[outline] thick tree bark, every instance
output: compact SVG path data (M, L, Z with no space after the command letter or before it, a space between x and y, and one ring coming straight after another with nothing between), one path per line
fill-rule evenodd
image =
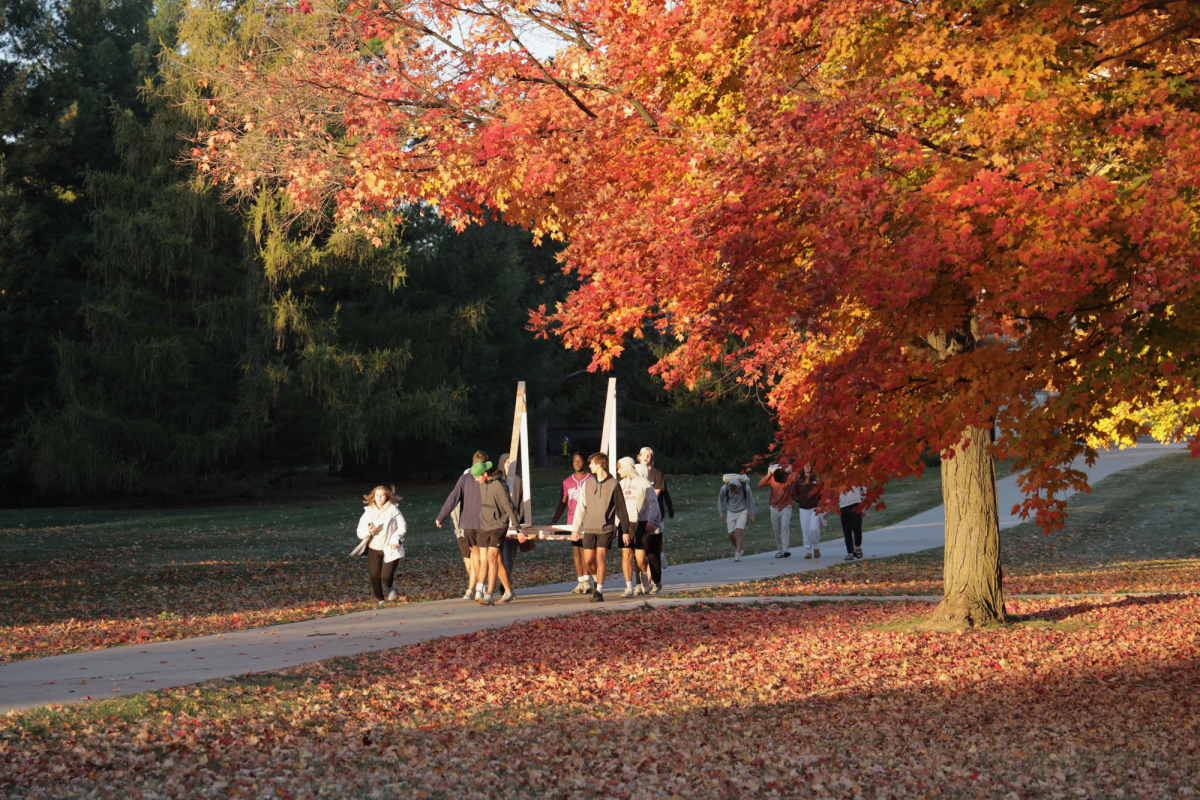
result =
M999 524L994 463L990 450L990 431L985 428L972 428L965 433L964 440L955 450L953 458L943 459L941 466L943 498L945 506L944 596L934 613L933 622L958 626L975 625L1006 620L999 550Z

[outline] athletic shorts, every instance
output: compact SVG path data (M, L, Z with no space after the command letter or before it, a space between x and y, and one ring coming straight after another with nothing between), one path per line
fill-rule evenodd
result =
M616 534L620 543L621 549L626 549L645 550L644 544L648 522L646 521L639 521L636 526L633 536L630 537L630 544L626 545L624 536L620 533Z
M483 548L499 548L505 540L507 533L507 528L499 528L491 530L485 531L480 531L477 537L477 546Z
M583 533L581 536L582 548L585 550L609 549L612 543L614 535L611 531L607 533L597 534Z
M461 557L465 559L470 557L470 550L471 546L467 541L465 534L462 536L456 536L456 540Z
M480 546L478 542L478 538L483 532L477 529L464 529L464 535L460 541L465 542L468 548L472 548Z
M728 533L732 533L738 529L745 529L748 517L748 508L741 511L737 512L726 512L727 529Z

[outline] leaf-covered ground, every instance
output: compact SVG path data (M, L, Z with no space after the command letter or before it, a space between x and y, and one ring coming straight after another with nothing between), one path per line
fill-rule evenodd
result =
M1170 592L1200 592L1200 461L1178 453L1102 480L1090 494L1077 495L1070 503L1068 522L1062 530L1047 535L1030 523L1001 532L1001 557L1007 594ZM817 571L731 585L690 594L694 596L890 595L936 595L942 592L943 550L939 548L913 554L843 563ZM830 542L824 555L840 559L845 551L840 542ZM869 552L870 533L864 535L865 550Z
M281 672L75 707L15 713L0 720L0 793L32 797L82 797L120 785L125 796L662 798L667 797L1191 797L1200 784L1200 596L1030 600L1010 604L1021 624L956 634L915 631L911 621L930 606L897 602L670 608L541 620L371 655L320 663Z
M372 487L330 482L315 487L336 495L308 496L259 505L165 510L50 509L0 512L0 663L85 649L197 636L372 608L364 559L346 556L356 542L353 530L361 509L361 494ZM401 602L450 598L464 591L465 576L450 527L437 530L432 521L452 486L446 485L403 487L401 507L409 526L407 558L400 577ZM674 564L729 557L731 549L715 506L720 480L711 476L671 476L670 483L678 517L668 525L667 553ZM574 579L568 545L545 542L519 559L517 585L536 585ZM941 502L936 469L919 480L900 481L889 489L890 514L912 514ZM565 469L549 469L533 475L535 522L550 523ZM757 552L774 547L766 515L748 530L747 552ZM871 521L882 525L890 518L881 513ZM610 571L620 563L610 555Z

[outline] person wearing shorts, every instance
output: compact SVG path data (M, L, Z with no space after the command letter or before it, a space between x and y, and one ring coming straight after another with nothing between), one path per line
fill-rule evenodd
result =
M572 541L581 540L588 574L596 574L596 586L591 595L591 602L603 602L603 586L606 575L605 559L619 525L621 534L633 536L634 529L617 479L608 472L608 456L603 453L595 453L589 459L589 468L593 475L585 482L577 504L572 525Z
M591 475L588 468L588 460L584 453L577 451L572 456L573 473L563 480L560 500L550 525L557 525L564 511L567 513L566 524L572 524L582 488ZM582 542L572 540L572 551L577 584L571 594L589 594L595 589L595 582L586 569L582 546Z
M655 491L650 481L638 473L633 458L626 457L619 460L617 469L622 492L631 521L636 521L633 536L621 534L622 568L626 582L626 589L622 596L627 597L643 594L657 594L662 574L653 575L647 560L648 551L656 553L661 551L662 518ZM634 565L636 561L636 589L634 575Z
M744 532L748 521L753 523L755 516L755 501L750 488L748 475L740 474L726 474L723 478L725 483L719 491L717 503L719 518L727 521L727 532L734 549L734 561L740 561L744 551Z
M475 567L478 555L475 549L475 541L479 528L480 495L479 486L468 468L460 477L436 518L435 523L440 529L445 518L450 515L454 524L458 547L468 578L468 584L463 599L472 600L475 594L476 574ZM476 451L472 459L473 464L487 462L487 455L481 451Z
M517 537L505 537L500 548L500 577L503 584L508 588L501 602L511 602L515 594L515 566L519 552L528 552L536 547L537 542L536 538L529 538L519 531ZM517 474L515 461L506 453L500 457L498 469L510 492L511 501L518 518L522 517L523 495L523 479Z
M519 520L513 507L509 488L500 470L492 470L492 462L473 464L472 475L479 484L481 497L480 528L476 537L476 546L482 555L476 562L477 577L476 600L482 605L494 605L493 596L498 576L505 591L502 602L508 602L512 600L511 586L508 582L508 576L501 568L500 549L506 539L509 528L519 529ZM486 575L486 585L482 582Z

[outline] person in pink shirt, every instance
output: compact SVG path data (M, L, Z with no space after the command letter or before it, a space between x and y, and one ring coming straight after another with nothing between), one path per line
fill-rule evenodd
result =
M574 515L583 485L591 475L588 466L588 458L584 453L576 451L572 456L572 465L574 472L563 481L560 501L550 524L556 525L565 510L567 513L566 525L573 524ZM595 589L594 580L588 573L583 555L582 541L572 541L572 550L578 585L572 590L571 594L589 594Z

